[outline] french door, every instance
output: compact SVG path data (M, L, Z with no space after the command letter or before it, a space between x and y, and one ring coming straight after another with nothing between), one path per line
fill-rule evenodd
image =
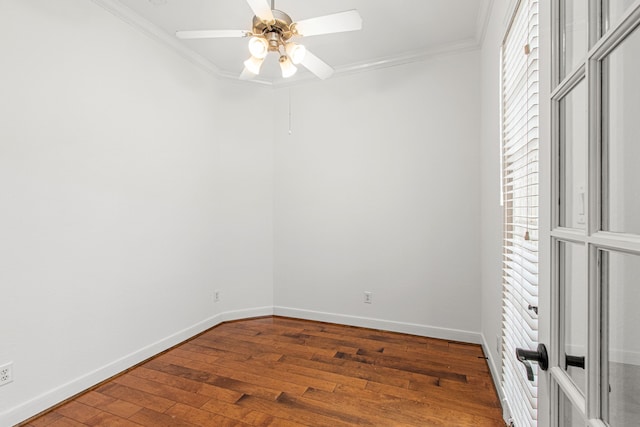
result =
M551 191L548 245L549 259L548 280L540 281L550 288L539 304L549 321L540 324L540 340L548 344L549 369L539 391L540 408L545 409L544 423L548 414L550 426L640 426L640 0L550 0L551 86L547 97L551 140L549 166Z

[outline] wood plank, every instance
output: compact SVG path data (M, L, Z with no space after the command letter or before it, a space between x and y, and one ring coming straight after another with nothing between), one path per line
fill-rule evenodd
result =
M216 375L202 370L194 369L179 365L163 363L159 369L172 375L199 381L220 388L241 394L238 398L245 394L252 395L266 399L275 400L281 394L280 390L270 388L260 385L258 385L227 377ZM158 366L158 361L154 361L153 366ZM179 362L182 364L189 364L184 362Z
M450 372L447 367L440 364L434 366L434 364L421 364L417 365L401 358L393 357L387 357L380 353L374 353L363 350L354 355L339 352L335 357L365 364L380 366L401 371L439 378L446 378L450 380L466 383L467 379L465 375Z
M162 412L174 405L176 403L164 397L158 396L122 385L112 382L98 388L98 391L106 395L132 403L139 405L144 408L155 410Z
M141 407L133 403L118 399L113 398L94 391L90 391L76 398L77 401L109 413L126 419L141 409Z
M85 424L82 423L72 419L63 416L48 425L51 427L85 427Z
M232 366L227 366L223 364L211 364L205 363L195 360L177 356L170 357L166 354L163 360L170 361L174 364L185 367L191 367L216 377L238 381L253 385L257 387L277 391L278 393L283 392L300 395L306 391L307 386L297 384L280 379L266 376L256 372L250 368L250 363L244 368L240 365L234 365L233 362L227 362Z
M297 394L303 394L307 388L311 387L327 391L331 391L336 387L336 382L319 378L315 373L299 374L292 371L294 370L285 370L280 368L280 365L259 360L252 360L251 363L242 363L234 361L229 361L224 363L225 369L242 370L248 374L254 375L258 378L263 378L265 383L269 383L275 385L272 381L291 383L300 386L293 389L292 393ZM279 389L286 391L281 386Z
M354 417L342 412L337 408L333 411L317 411L309 405L306 405L296 398L283 393L277 401L266 400L250 396L245 396L236 403L240 406L256 410L256 411L273 414L278 417L307 425L321 427L349 427L355 425L371 425L359 417Z
M439 426L452 425L444 420L440 419L440 414L436 415L426 415L422 413L418 416L411 414L407 409L406 401L398 398L390 398L386 396L367 391L371 396L375 395L375 401L361 398L362 391L358 391L358 395L354 395L349 387L341 387L333 393L327 393L320 390L309 389L304 397L311 401L315 401L319 405L324 405L329 407L339 405L341 410L367 419L370 424L378 426L415 425L421 423L431 426Z
M454 394L444 392L435 388L426 393L418 392L412 390L375 383L370 382L367 387L367 390L375 391L382 394L387 394L405 399L406 400L422 403L433 402L445 407L459 411L461 413L468 413L482 416L495 413L494 408L488 408L484 405L459 398Z
M397 373L390 369L382 367L378 368L371 365L365 365L347 360L333 357L324 357L318 356L310 360L289 356L285 356L280 360L289 364L315 369L321 372L328 372L350 377L355 380L362 380L366 382L372 381L400 387L408 387L411 380L400 375L393 375ZM438 380L433 377L433 381Z
M255 426L260 426L269 425L273 422L274 416L249 409L247 409L235 404L231 404L212 399L204 405L201 409L214 413L221 413L230 418Z
M56 421L64 417L63 416L54 411L51 411L46 413L39 417L32 420L26 424L26 427L47 427L51 425Z
M139 370L132 371L131 374L146 378L164 382L175 387L181 387L180 384L186 384L183 389L187 390L192 389L192 384L197 386L197 393L211 398L215 398L222 401L232 403L236 402L243 394L242 392L220 387L204 382L202 378L209 377L205 372L200 377L192 371L182 370L178 367L167 364L160 364L156 361L147 364ZM197 379L189 379L194 377Z
M130 420L144 426L167 427L196 427L196 424L191 423L179 418L166 414L154 411L147 408L143 408L131 417Z
M203 340L203 344L218 349L226 347L233 346L245 355L250 356L256 355L264 351L275 353L283 353L297 355L303 357L310 357L317 354L329 356L333 356L337 350L330 348L326 348L310 347L300 343L276 341L272 339L272 337L260 335L254 336L242 336L232 337L220 335L215 337L215 340L207 338Z
M84 423L89 426L104 427L140 427L141 425L125 418L120 417L107 412L102 412Z
M291 363L291 359L283 356L272 365L277 371L288 374L293 373L325 380L337 384L342 384L352 386L350 387L365 389L367 382L367 380L359 378L355 378L346 374L341 374L315 368L304 366L300 364ZM303 361L313 363L304 359L300 359Z
M174 402L183 403L195 407L200 407L210 399L208 397L195 393L182 390L181 389L139 377L128 373L113 380L114 383L122 385L170 400Z
M179 419L187 421L195 425L205 427L212 426L221 427L230 426L249 427L252 425L228 417L227 414L223 415L195 408L181 404L177 404L165 413L176 419ZM269 424L261 424L265 426Z
M493 419L463 412L439 405L430 401L417 402L375 392L368 390L363 391L340 385L333 393L327 393L320 390L310 389L303 397L321 401L330 405L338 405L358 411L376 420L380 425L385 424L394 426L398 424L440 426L502 426L501 421L498 423Z
M101 411L95 408L76 401L71 401L57 409L56 412L60 414L64 417L83 423L99 414Z

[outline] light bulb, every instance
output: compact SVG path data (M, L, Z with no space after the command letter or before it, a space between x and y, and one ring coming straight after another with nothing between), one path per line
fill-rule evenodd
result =
M253 56L252 56L244 62L244 65L247 70L252 73L256 75L260 74L260 69L264 60L264 58L257 58Z
M288 56L293 64L299 64L303 61L306 54L306 50L305 46L291 42L287 43L285 48Z
M252 56L256 58L262 59L266 57L268 53L268 47L269 49L268 42L264 38L260 37L251 37L248 44L249 50Z
M284 78L288 78L294 75L297 71L297 67L295 67L286 55L282 55L279 59L280 65L282 72L282 77Z

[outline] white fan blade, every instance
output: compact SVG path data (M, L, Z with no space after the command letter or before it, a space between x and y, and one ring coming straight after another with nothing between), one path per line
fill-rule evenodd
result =
M269 2L266 0L247 0L247 2L256 16L264 22L271 23L275 21Z
M195 39L218 38L237 38L244 37L248 36L249 32L244 30L195 30L193 31L177 31L176 36L181 39Z
M362 29L362 18L356 9L348 11L302 20L294 24L298 34L302 36L309 36L358 30Z
M328 78L332 76L334 72L333 68L316 56L307 50L303 60L300 63L319 78L323 80Z
M245 67L239 77L240 80L250 80L256 77L256 74L255 74L250 71Z

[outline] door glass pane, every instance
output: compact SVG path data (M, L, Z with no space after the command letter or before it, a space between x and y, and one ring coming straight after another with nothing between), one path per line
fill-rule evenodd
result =
M640 418L640 309L640 288L638 280L640 276L640 256L616 252L602 252L601 272L605 318L603 320L605 331L603 338L604 357L602 367L605 389L605 398L603 402L603 417L612 427L637 425Z
M562 26L564 39L562 49L563 57L562 63L561 78L565 77L585 59L587 48L588 35L587 28L587 0L563 0L561 3L563 14Z
M633 4L635 0L608 0L607 2L609 6L609 24L607 27L607 29L619 22L624 12Z
M560 358L561 367L565 370L584 395L586 391L586 380L585 369L577 365L585 362L587 350L587 305L588 292L585 262L586 258L586 250L584 246L576 244L561 242L559 249L559 261L561 304L561 320L564 349Z
M603 72L605 124L603 159L603 229L608 231L640 234L640 142L638 138L640 133L640 30L637 29L603 61Z
M559 226L584 229L585 227L586 202L585 197L586 177L587 141L588 134L587 115L587 101L586 84L583 79L579 84L568 93L560 102L560 151L559 155L560 171L560 211Z
M561 390L559 396L559 410L558 414L559 421L558 425L564 427L584 427L586 424L582 416L575 406L571 402Z

